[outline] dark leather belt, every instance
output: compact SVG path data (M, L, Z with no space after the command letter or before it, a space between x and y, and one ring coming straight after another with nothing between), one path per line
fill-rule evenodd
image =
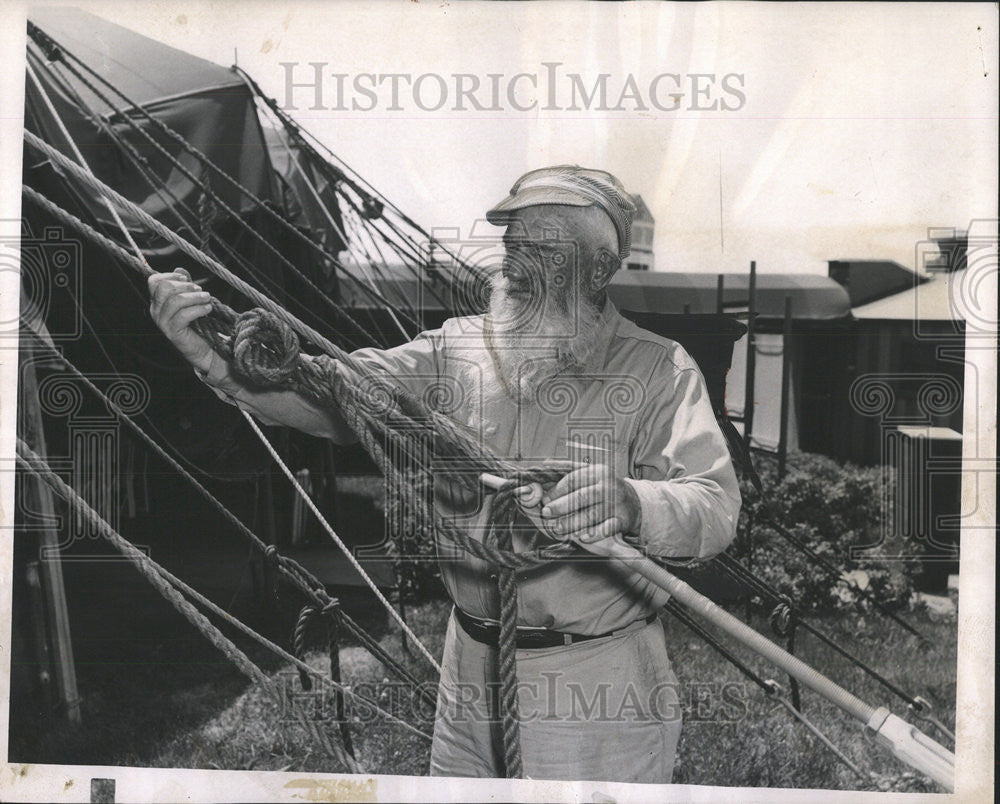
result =
M517 628L516 647L524 649L540 649L568 645L608 637L634 628L638 625L647 625L657 620L657 615L654 613L621 629L593 635L575 634L540 628ZM464 631L473 639L490 647L497 648L499 643L500 626L471 616L456 607L455 611L456 619Z

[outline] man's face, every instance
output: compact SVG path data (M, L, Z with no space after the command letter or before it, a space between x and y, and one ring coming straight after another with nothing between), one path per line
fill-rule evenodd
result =
M511 302L521 305L536 304L540 310L551 304L564 316L577 298L586 276L585 255L581 254L579 237L574 225L572 208L553 206L538 206L515 211L503 238L505 254L501 269L504 291Z

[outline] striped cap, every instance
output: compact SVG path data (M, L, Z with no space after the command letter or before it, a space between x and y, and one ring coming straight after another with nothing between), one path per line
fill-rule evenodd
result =
M604 171L587 169L572 165L560 165L532 171L521 176L513 186L508 197L487 212L486 217L490 223L502 225L510 221L510 212L543 204L566 205L582 207L596 205L606 212L613 222L618 235L619 257L624 260L631 251L631 227L635 206L619 180L611 174Z

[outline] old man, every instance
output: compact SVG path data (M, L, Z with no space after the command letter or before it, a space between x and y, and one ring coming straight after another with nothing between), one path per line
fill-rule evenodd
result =
M658 614L667 596L621 564L600 559L605 540L622 539L663 560L705 559L724 550L733 538L741 499L727 449L714 417L705 383L694 361L675 343L639 328L622 317L608 298L607 286L629 252L633 204L618 180L607 172L560 165L527 173L486 217L504 228L504 261L493 279L488 313L455 319L392 350L361 349L353 356L418 395L434 385L448 388L446 413L478 435L494 454L527 464L555 460L567 469L561 480L547 487L535 520L525 519L515 534L515 550L554 538L579 545L581 555L517 573L517 677L524 772L529 778L670 782L681 724L678 690ZM446 634L430 771L441 776L490 777L505 775L495 691L499 601L493 568L478 559L441 560L442 577L455 606ZM218 394L267 422L286 425L345 444L356 439L337 411L322 409L293 391L253 392L237 380L225 362L190 326L209 311L208 297L182 270L151 277L151 314L159 327ZM439 515L482 539L490 505L441 488L434 499Z

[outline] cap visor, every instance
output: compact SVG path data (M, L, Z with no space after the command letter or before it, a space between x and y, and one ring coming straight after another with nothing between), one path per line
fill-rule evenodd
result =
M486 213L487 221L493 224L502 224L509 221L512 212L529 207L548 204L557 205L567 205L579 207L591 206L594 202L568 190L544 187L530 187L522 190L500 202Z

